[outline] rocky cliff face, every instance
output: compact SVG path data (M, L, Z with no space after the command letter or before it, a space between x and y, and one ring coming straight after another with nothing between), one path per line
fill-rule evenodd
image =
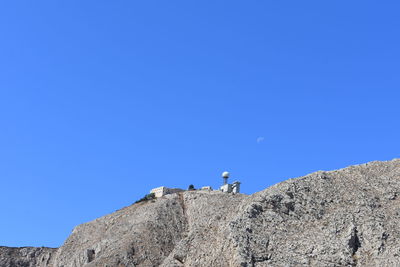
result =
M133 205L88 223L77 226L61 248L56 249L38 248L10 248L0 247L0 266L14 267L25 266L55 267L98 266L106 267L123 266L394 266L400 266L400 163L400 159L387 162L374 162L329 172L317 172L304 177L287 180L250 196L239 194L234 195L217 192L195 191L169 195L159 199Z
M55 253L57 249L49 248L44 248L24 247L20 248L0 247L0 266L3 267L7 266L8 267L43 267L50 266L53 253Z

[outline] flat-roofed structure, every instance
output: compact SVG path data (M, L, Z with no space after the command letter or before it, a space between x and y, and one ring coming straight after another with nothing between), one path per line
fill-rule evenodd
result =
M220 191L227 193L240 193L240 184L242 184L238 181L236 181L231 184L228 183L228 179L230 175L230 173L228 172L223 172L222 176L223 180L223 184L220 188Z
M184 190L177 188L170 188L163 186L159 187L158 187L151 190L150 193L154 193L157 198L161 197L168 194L171 194L184 191Z

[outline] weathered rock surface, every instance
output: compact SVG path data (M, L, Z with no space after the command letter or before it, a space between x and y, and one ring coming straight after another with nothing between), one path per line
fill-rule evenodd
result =
M41 267L50 266L53 253L55 253L57 249L40 247L41 248L29 247L14 248L12 247L0 247L0 266L15 267Z
M239 194L234 195L217 192L193 191L169 195L156 200L135 204L88 223L77 226L61 248L56 249L40 248L12 248L0 247L0 266L14 267L25 266L55 267L98 266L104 267L125 266L391 266L400 266L400 181L400 159L386 162L373 162L330 172L320 171L304 177L287 180L250 196Z

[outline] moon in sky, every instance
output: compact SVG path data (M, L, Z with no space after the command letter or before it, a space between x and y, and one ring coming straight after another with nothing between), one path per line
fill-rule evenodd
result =
M264 137L259 137L256 139L257 143L260 143L264 141Z

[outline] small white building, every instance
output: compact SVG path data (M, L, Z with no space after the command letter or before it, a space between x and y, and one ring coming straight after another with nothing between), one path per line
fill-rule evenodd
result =
M204 186L200 188L202 189L200 190L208 191L212 191L213 190L211 186Z
M157 198L164 196L164 195L171 194L184 191L184 190L177 188L168 188L164 186L160 186L162 187L155 188L150 191L150 193L154 193Z
M230 184L224 184L220 187L220 191L227 193L233 192L232 191L232 185Z
M240 193L240 184L242 184L238 181L234 181L236 182L233 182L232 187L232 192L235 193Z
M240 184L242 184L238 181L236 181L231 184L228 183L228 179L230 175L229 172L224 172L222 175L223 180L223 184L220 188L220 191L227 193L240 193Z

